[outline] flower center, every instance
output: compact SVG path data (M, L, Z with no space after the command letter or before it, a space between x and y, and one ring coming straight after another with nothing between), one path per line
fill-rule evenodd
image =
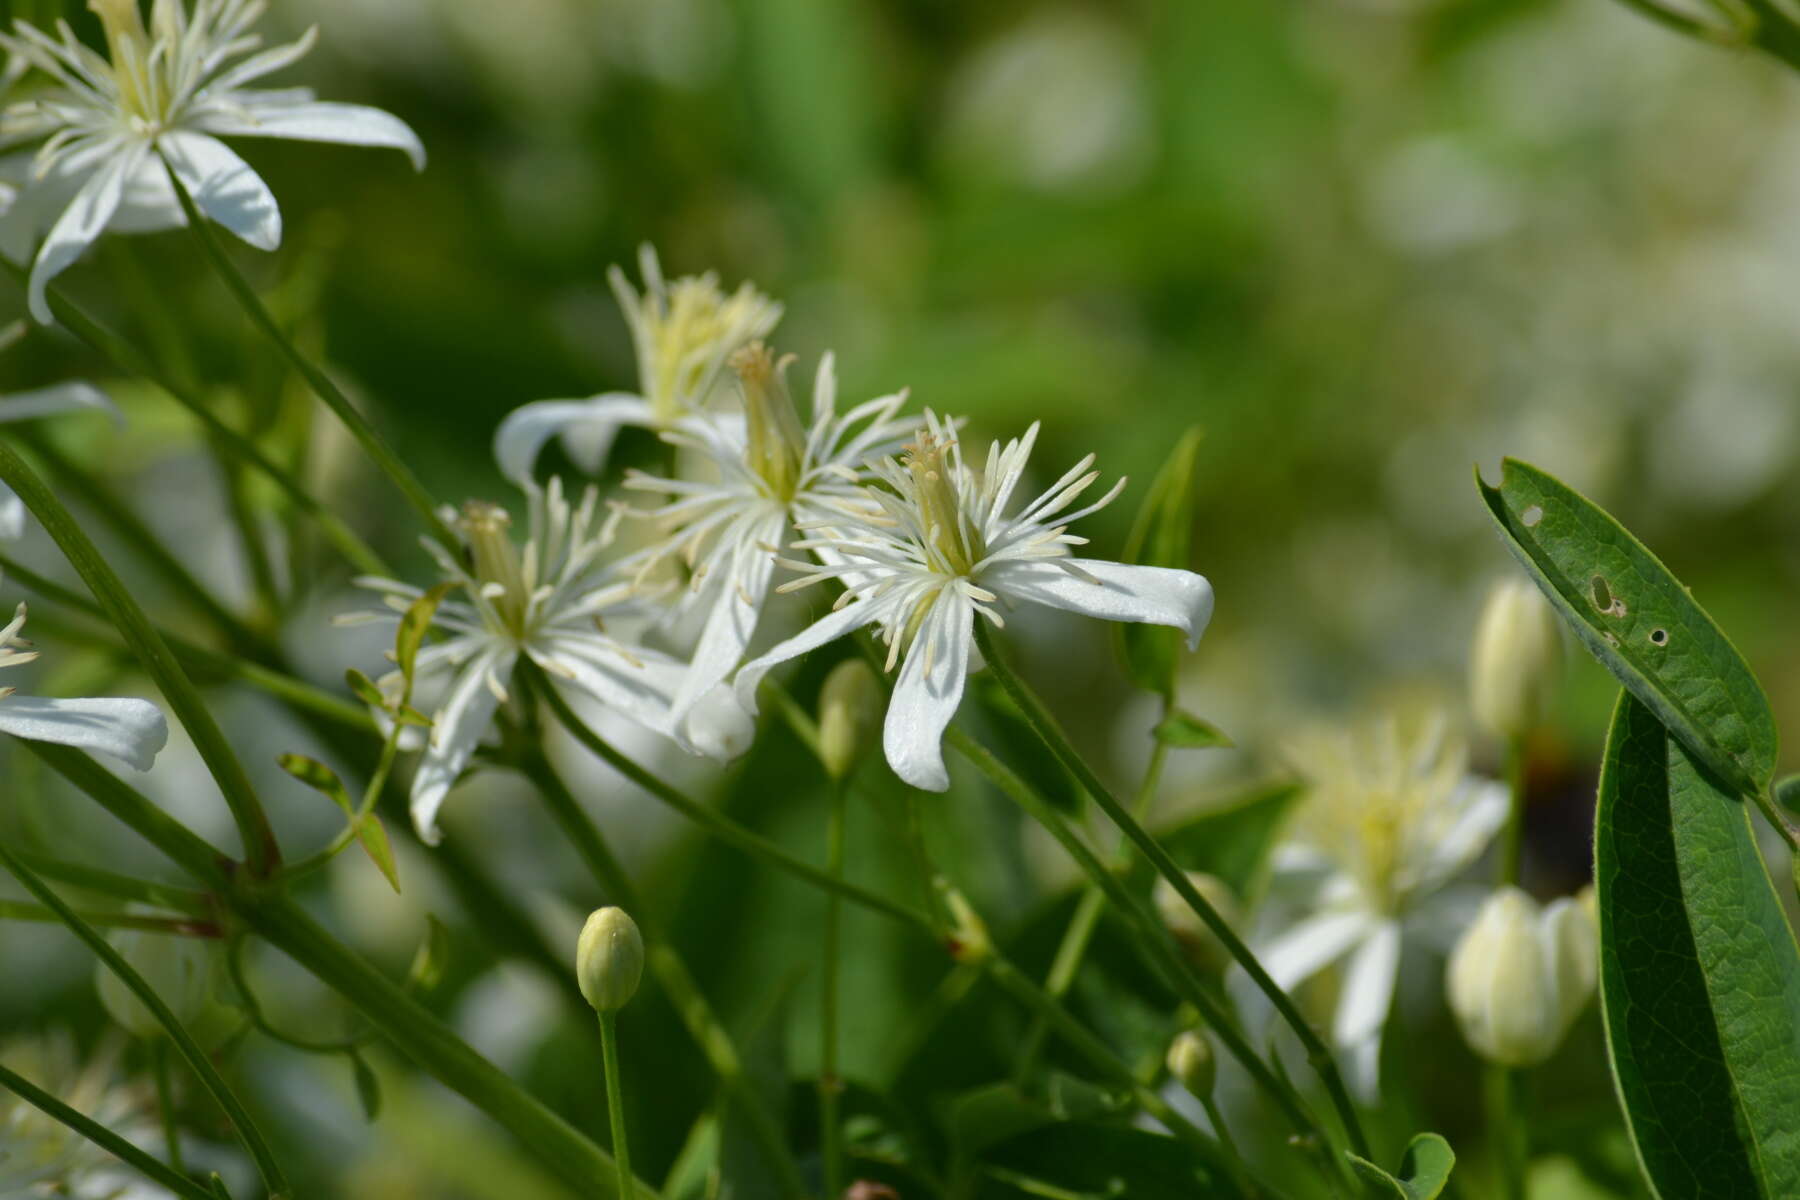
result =
M792 356L776 360L764 343L756 342L735 353L729 362L739 377L747 426L746 463L766 486L770 495L784 503L792 501L799 483L806 443L805 433L785 382L784 371Z
M964 515L953 474L950 453L954 440L922 430L916 442L906 447L903 462L912 481L913 500L920 514L926 550L935 560L932 565L947 574L966 575L987 556L983 536Z
M511 518L502 507L483 501L469 501L464 506L458 524L470 547L473 573L482 597L488 600L509 635L521 640L525 638L531 589L519 553L510 536Z
M110 52L113 77L117 86L122 110L153 129L165 124L172 90L165 75L172 47L172 31L159 26L155 42L144 25L137 0L90 0L89 5L101 21Z
M648 316L655 361L650 365L649 398L659 425L672 425L686 403L699 399L692 394L699 387L712 355L720 351L716 344L725 331L723 312L727 302L715 283L706 278L690 277L676 280L670 285L666 308L658 313L652 308Z

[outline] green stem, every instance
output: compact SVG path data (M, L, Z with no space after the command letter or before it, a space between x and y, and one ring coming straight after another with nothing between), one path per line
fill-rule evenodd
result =
M843 1148L839 1117L841 1082L838 1077L840 943L841 939L841 899L835 892L826 896L821 993L821 1063L818 1082L825 1200L836 1200L843 1192ZM848 776L832 781L826 835L826 868L837 880L843 878L845 820Z
M1199 892L1163 848L1118 801L1067 739L1043 703L1002 658L984 623L975 623L975 641L993 673L1053 755L1069 769L1118 828L1136 845L1268 998L1305 1048L1309 1061L1324 1084L1356 1155L1367 1158L1370 1152L1359 1117L1332 1054L1289 997L1231 927Z
M243 949L248 939L241 935L231 940L225 956L228 972L240 999L241 1006L252 1027L273 1041L304 1053L321 1054L353 1053L361 1044L362 1039L351 1038L331 1041L306 1039L287 1034L272 1025L267 1019L260 1002L251 987L242 960Z
M1508 817L1502 832L1501 850L1497 866L1497 882L1502 885L1515 885L1520 881L1523 855L1526 792L1526 760L1525 739L1521 734L1508 737L1505 753L1505 778L1509 799Z
M1250 1177L1244 1160L1228 1128L1213 1096L1209 1094L1198 1098L1218 1139L1226 1153L1226 1166L1232 1173L1242 1191L1247 1195L1257 1195L1256 1185Z
M214 922L126 913L79 910L78 915L90 925L100 928L128 929L177 936L217 938L222 933ZM16 920L40 923L59 923L63 919L55 910L17 901L0 900L0 920Z
M209 915L213 909L212 900L203 893L128 876L82 864L67 862L28 850L15 850L18 857L41 876L51 880L116 898L173 910L194 916Z
M59 898L41 879L8 850L0 846L0 863L39 901L54 910L66 926L84 942L154 1016L169 1035L181 1055L218 1104L255 1163L272 1200L289 1196L285 1177L249 1113L236 1098L205 1053L155 991L116 949Z
M1491 1152L1494 1156L1498 1190L1501 1200L1524 1200L1526 1192L1524 1131L1516 1103L1521 1076L1518 1071L1490 1062L1484 1066L1484 1085Z
M629 1194L632 1178L630 1164L629 1140L626 1126L616 1025L616 1013L609 1011L598 1012L601 1035L608 1108L614 1154L617 1167L620 1195Z
M12 449L0 442L0 476L11 486L60 548L161 691L171 710L188 732L228 804L244 845L248 866L255 877L266 878L279 861L279 850L266 814L242 766L194 685L133 597L61 503Z
M169 1070L169 1043L158 1038L151 1050L152 1069L169 1164L177 1174L186 1174Z
M214 1195L144 1151L4 1066L0 1064L0 1084L40 1110L116 1157L149 1179L179 1196L193 1200L214 1200Z
M277 347L318 398L328 406L358 442L374 464L389 478L438 541L454 550L460 550L460 541L439 516L437 507L423 485L367 419L320 368L311 362L284 332L248 282L239 273L173 168L164 160L165 171L195 237L213 267L253 323Z
M925 916L849 882L835 879L826 872L793 856L766 839L675 789L617 750L586 725L539 672L534 691L542 695L555 717L573 737L629 780L710 833L733 846L819 888L836 893L864 907L928 932L933 928Z

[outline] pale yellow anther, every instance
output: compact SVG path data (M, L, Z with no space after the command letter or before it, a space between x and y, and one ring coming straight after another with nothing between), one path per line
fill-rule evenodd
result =
M488 502L471 500L464 505L457 525L469 543L474 577L491 596L494 607L508 628L517 636L524 637L529 592L520 556L510 536L511 518L505 509Z

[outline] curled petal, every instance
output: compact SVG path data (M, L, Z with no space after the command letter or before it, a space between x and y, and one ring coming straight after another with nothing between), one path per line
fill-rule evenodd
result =
M1213 614L1213 592L1207 579L1193 572L1166 568L1129 565L1096 560L1061 558L1000 561L981 573L982 585L1014 600L1031 602L1105 620L1164 625L1182 630L1190 650L1195 646Z
M735 677L734 686L739 703L751 714L757 713L756 691L762 680L773 667L796 658L882 618L888 607L878 602L857 601L831 612L798 634L778 644L762 655L744 665Z
M504 682L510 677L515 660L515 652L491 650L472 658L454 679L451 688L435 714L425 753L415 774L411 797L411 814L420 837L427 845L436 845L442 838L436 824L436 816L447 794L469 762L488 729L500 701L489 683L490 674Z
M47 299L47 289L51 280L76 261L100 236L120 205L126 179L135 171L145 154L144 146L134 144L105 159L75 193L72 200L51 228L35 261L29 278L28 301L32 317L44 325L54 320Z
M606 393L584 400L549 400L527 403L506 416L496 432L493 450L502 474L518 484L530 480L536 460L546 442L559 435L567 452L583 470L595 475L602 468L621 426L652 426L655 419L649 404L637 396L625 393Z
M264 181L241 157L214 137L175 130L158 140L164 154L201 212L255 248L270 251L279 247L282 235L282 220L277 202Z
M193 122L196 126L210 133L229 136L256 136L399 149L408 155L416 170L425 168L426 152L416 133L399 118L376 108L338 102L260 99L257 92L233 95L233 103L208 111Z

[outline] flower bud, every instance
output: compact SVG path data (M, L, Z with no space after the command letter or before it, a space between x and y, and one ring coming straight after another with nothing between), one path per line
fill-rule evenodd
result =
M1216 1079L1216 1062L1210 1043L1204 1034L1194 1030L1187 1030L1178 1034L1171 1043L1167 1052L1166 1061L1170 1075L1195 1097L1203 1100L1210 1096Z
M948 947L953 958L960 963L980 963L992 955L993 943L985 923L960 891L940 881L940 888L952 922Z
M1502 737L1516 737L1528 732L1540 717L1558 676L1562 650L1556 615L1534 585L1524 580L1510 579L1498 583L1490 593L1479 620L1472 647L1470 669L1470 697L1473 714L1484 727Z
M115 932L109 940L122 957L144 980L188 1031L199 1036L198 1026L220 1012L214 996L217 962L210 940L139 930ZM96 965L96 989L110 1017L135 1037L152 1038L166 1033L163 1024L124 982L103 963Z
M1453 952L1447 970L1447 997L1468 1042L1482 1057L1505 1066L1521 1067L1539 1064L1553 1053L1594 991L1597 977L1597 933L1589 909L1580 899L1560 898L1542 911L1533 899L1516 887L1504 887L1491 894Z
M838 664L828 675L820 691L818 721L819 755L828 774L836 781L849 775L861 755L877 743L885 708L885 696L873 669L862 658L852 658Z
M576 958L578 984L583 995L599 1014L616 1012L631 999L638 987L644 963L645 953L642 937L634 920L620 908L608 906L595 911L588 918L579 937Z
M1205 970L1222 969L1229 960L1229 954L1219 939L1168 880L1159 877L1154 888L1154 902L1164 922L1195 966ZM1230 886L1216 876L1201 872L1186 872L1187 880L1235 931L1241 919L1241 910L1236 896Z

